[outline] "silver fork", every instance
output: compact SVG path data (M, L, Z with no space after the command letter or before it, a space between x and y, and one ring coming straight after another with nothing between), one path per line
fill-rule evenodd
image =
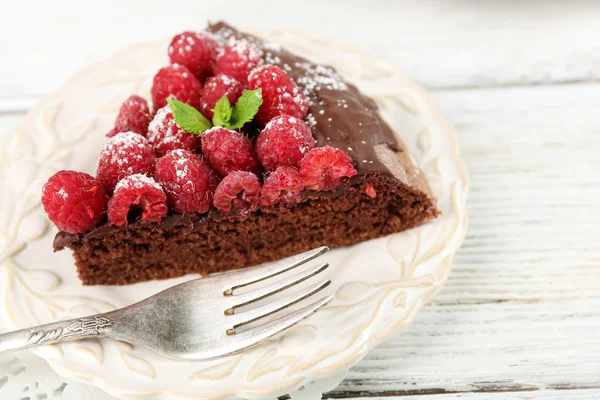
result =
M315 264L296 274L271 282L273 278L298 267L324 254L329 248L322 247L301 254L271 263L191 281L177 285L130 306L107 313L42 325L0 335L0 353L67 341L104 337L140 345L170 358L188 360L199 360L212 359L242 351L257 344L261 341L286 329L312 314L331 300L331 296L324 297L300 309L245 330L239 328L285 309L317 293L330 284L330 280L326 279L303 288L290 295L244 311L239 309L293 287L322 272L328 267L327 263ZM242 293L237 292L244 287L252 290ZM257 285L260 281L265 285Z

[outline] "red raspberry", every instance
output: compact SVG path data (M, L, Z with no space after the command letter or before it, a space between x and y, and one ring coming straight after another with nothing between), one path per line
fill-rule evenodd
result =
M117 183L124 177L139 173L151 175L154 170L155 158L151 147L145 137L133 132L121 132L108 140L100 154L97 167L97 177L109 193L112 193Z
M181 213L187 213L196 212L203 213L208 212L211 207L212 203L213 194L217 186L217 176L204 160L200 156L185 150L175 150L170 152L158 160L156 168L156 178L166 192L168 205L176 212Z
M259 174L261 169L259 164L254 154L252 142L249 138L241 133L222 127L217 127L212 128L204 133L201 138L202 148L202 153L219 174L223 177L234 171L250 171Z
M343 178L355 176L357 172L353 166L351 160L342 150L328 146L315 148L310 151L302 161L300 167L300 173L306 183L306 187L311 190L328 191L334 190L341 182Z
M250 172L242 171L236 171L226 176L219 184L214 195L214 206L221 211L227 213L233 210L237 211L242 215L246 215L256 210L258 206L258 202L260 197L261 186L256 175Z
M186 31L174 36L168 49L169 58L172 64L179 64L185 66L195 75L201 79L209 75L213 67L219 48L218 42L207 33Z
M260 203L266 206L272 206L279 203L283 206L289 206L298 203L302 200L301 194L305 186L304 181L297 169L287 166L280 166L268 175L262 187Z
M282 69L272 65L267 65L254 69L249 76L249 87L252 91L261 87L263 102L255 118L263 125L267 124L271 119L284 114L296 117L302 119L306 117L308 112L308 102L302 91Z
M265 169L272 170L279 166L285 165L299 167L301 161L307 152L315 146L315 142L310 129L303 120L290 116L279 116L270 121L259 135L256 141L256 152L260 161Z
M119 110L119 112L115 120L114 127L107 135L108 137L112 137L118 133L131 131L145 136L147 132L148 126L152 118L147 101L143 98L137 95L132 95L123 102Z
M165 106L167 103L166 99L172 94L176 99L199 109L202 92L202 84L192 73L187 67L178 64L174 64L160 69L154 77L151 91L153 104L155 111Z
M100 182L89 174L74 171L62 170L50 177L43 187L41 200L45 211L52 222L56 225L59 230L73 234L84 233L94 228L103 218L108 201L108 197Z
M252 46L245 41L239 41L231 45L226 46L223 50L217 57L214 69L215 75L220 74L224 74L232 77L245 84L248 82L248 77L251 71L262 63L262 60L258 51Z
M225 75L218 75L209 78L206 82L204 87L200 110L204 116L210 120L213 118L213 110L218 100L226 95L231 105L234 105L242 94L244 90L244 86L240 82L235 79Z
M199 148L200 144L200 140L199 136L189 133L177 125L170 107L165 106L158 111L148 128L147 138L155 153L158 157L162 156L172 150L179 149L189 150L195 153Z
M154 179L142 174L135 174L122 179L116 186L113 196L110 200L108 206L108 218L111 223L116 226L126 226L129 213L131 210L142 211L141 215L142 221L160 222L166 214L168 210L165 194L160 186Z

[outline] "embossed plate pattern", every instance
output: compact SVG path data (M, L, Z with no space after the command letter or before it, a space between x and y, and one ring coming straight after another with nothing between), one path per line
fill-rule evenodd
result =
M332 65L379 103L385 116L405 142L429 180L443 215L433 222L412 230L332 252L326 256L331 265L329 275L333 281L329 291L336 297L328 307L289 331L245 353L210 362L178 362L165 359L145 349L109 340L92 340L43 347L34 351L48 361L53 369L66 377L98 386L116 396L127 398L178 399L215 398L274 398L315 381L341 376L372 348L410 324L423 303L440 289L448 275L454 254L462 243L467 227L466 198L469 177L459 154L457 140L452 127L438 112L424 89L407 79L394 67L352 47L307 38L303 35L289 32L273 32L263 36L313 60ZM0 155L0 309L4 327L20 328L57 319L107 311L133 302L194 276L122 287L82 287L77 278L69 251L53 253L51 249L55 228L49 225L39 203L41 185L58 169L75 169L93 173L96 157L122 100L132 93L148 96L153 73L166 62L167 41L128 48L107 61L89 67L76 75L61 89L32 109L22 126L2 144Z

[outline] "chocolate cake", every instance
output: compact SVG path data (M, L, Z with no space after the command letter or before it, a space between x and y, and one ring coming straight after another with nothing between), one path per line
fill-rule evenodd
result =
M166 216L158 222L144 219L132 213L126 226L116 226L104 218L92 230L82 233L58 232L54 242L55 251L69 247L73 252L80 278L84 284L127 284L149 280L177 277L189 273L207 274L250 266L288 256L320 246L341 247L412 228L437 216L436 202L423 174L414 164L404 144L380 115L376 103L340 77L332 68L316 64L256 37L238 31L223 22L209 25L207 29L223 46L242 39L258 49L265 63L281 67L303 91L308 101L308 113L304 120L311 130L317 147L331 146L346 153L357 173L344 179L331 191L305 189L294 204L269 206L259 204L249 212L225 211L212 206L207 213L191 212L177 213L170 207Z

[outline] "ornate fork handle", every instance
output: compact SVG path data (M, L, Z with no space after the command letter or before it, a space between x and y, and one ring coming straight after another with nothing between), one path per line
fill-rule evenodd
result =
M92 316L62 321L48 324L26 329L15 331L0 335L0 353L28 348L40 345L52 344L61 342L91 338L105 337L110 328L114 322L107 314L100 314Z

